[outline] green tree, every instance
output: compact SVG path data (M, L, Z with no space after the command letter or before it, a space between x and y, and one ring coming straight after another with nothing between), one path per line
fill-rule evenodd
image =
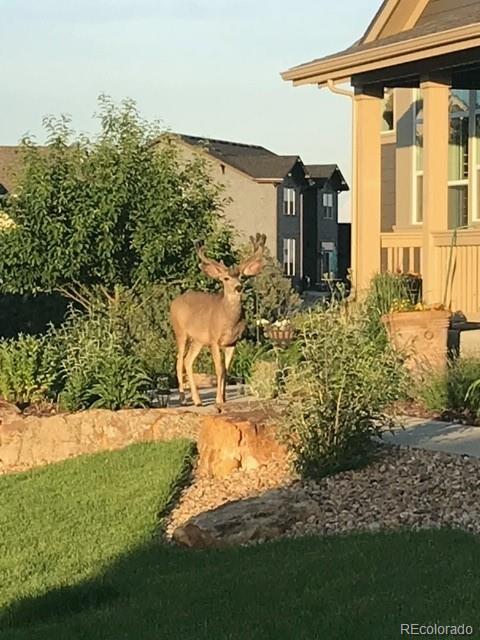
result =
M141 118L133 101L125 100L117 107L107 96L100 96L98 115L100 134L93 139L73 132L68 117L46 118L47 146L40 147L27 137L22 142L24 165L16 193L8 198L2 208L14 223L0 234L0 288L3 293L28 293L51 290L74 283L88 285L101 284L111 290L116 285L131 287L134 283L171 282L181 280L185 286L197 285L201 276L193 247L193 239L203 239L211 255L233 261L231 246L232 232L221 216L223 203L221 187L211 181L206 163L199 156L187 162L179 155L178 148L158 125L148 123Z

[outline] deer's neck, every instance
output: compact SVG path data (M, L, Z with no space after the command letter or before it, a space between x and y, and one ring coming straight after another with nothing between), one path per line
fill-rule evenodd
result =
M241 296L239 295L231 296L227 296L222 293L222 305L226 316L228 316L232 323L238 322L242 319L243 315Z

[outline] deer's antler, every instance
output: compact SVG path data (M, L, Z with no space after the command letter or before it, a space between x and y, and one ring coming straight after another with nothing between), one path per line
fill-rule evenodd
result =
M195 250L202 263L207 264L211 264L221 268L226 268L225 264L224 264L223 260L219 261L219 262L206 256L204 251L204 247L203 242L199 240L194 241Z
M260 272L264 265L263 257L267 235L258 233L254 236L250 236L250 241L252 245L252 254L243 260L238 267L239 272L245 275L255 275Z
M209 258L205 255L203 243L198 240L194 241L195 250L197 254L201 261L200 266L201 270L208 276L216 279L220 279L228 273L228 269L222 260L219 262L213 259Z

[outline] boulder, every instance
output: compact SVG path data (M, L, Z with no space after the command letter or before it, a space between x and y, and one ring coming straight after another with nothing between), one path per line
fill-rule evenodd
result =
M199 473L212 477L224 477L237 470L251 470L274 460L283 461L287 458L286 448L276 440L274 427L265 421L265 416L243 415L208 415L203 417L201 422L198 443L199 458L198 467Z
M278 489L267 492L261 496L227 503L219 507L196 516L174 530L172 538L177 544L193 548L203 548L241 545L274 539L286 534L298 522L304 522L311 518L321 516L321 510L318 502L296 492Z
M21 413L20 409L14 404L7 402L6 400L0 399L0 424L4 423L9 422L17 418Z

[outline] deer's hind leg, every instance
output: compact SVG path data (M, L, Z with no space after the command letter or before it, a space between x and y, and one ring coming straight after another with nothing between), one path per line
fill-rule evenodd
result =
M176 335L177 349L177 354L176 369L179 392L179 401L182 406L185 402L184 379L184 364L186 348L188 339L186 334L182 334L180 335Z

